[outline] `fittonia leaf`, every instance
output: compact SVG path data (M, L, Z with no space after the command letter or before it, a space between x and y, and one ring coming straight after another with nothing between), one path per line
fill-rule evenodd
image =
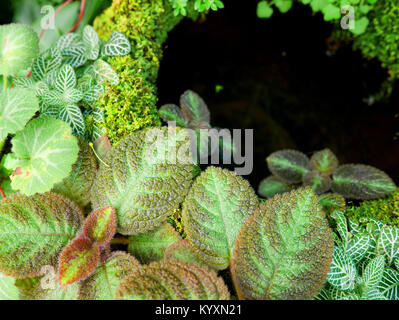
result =
M93 65L93 69L96 81L100 84L107 83L112 84L110 85L115 85L119 83L119 77L109 64L104 61L100 59L99 59L95 61Z
M30 89L18 88L12 88L0 93L0 140L4 139L9 134L13 134L23 129L25 125L39 109L39 102L35 95L34 91Z
M30 121L24 130L18 132L12 140L12 152L19 161L19 165L15 169L11 177L13 189L18 190L27 195L49 191L55 183L61 182L70 173L72 166L77 159L79 150L77 140L72 134L71 128L65 122L48 117L41 117Z
M47 265L57 267L59 255L66 245L73 240L76 234L81 229L83 218L83 213L80 208L64 197L50 193L45 193L30 197L19 194L14 194L0 202L0 214L2 218L0 221L0 271L7 275L11 275L15 277L30 277L39 275L43 266Z
M20 71L25 70L30 67L31 64L38 54L39 50L39 39L36 33L28 26L20 24L9 24L0 26L0 74L7 76L13 75Z
M85 57L88 59L92 60L96 60L98 57L100 49L100 41L97 32L91 26L87 25L83 30L83 41L86 46Z
M104 44L102 51L102 56L123 56L129 54L131 50L131 46L128 38L123 34L117 31L113 31L111 35L109 40Z

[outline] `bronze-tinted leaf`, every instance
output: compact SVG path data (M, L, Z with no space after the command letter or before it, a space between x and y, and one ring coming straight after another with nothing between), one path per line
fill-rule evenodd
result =
M333 152L329 149L327 148L313 154L313 155L310 160L310 165L311 163L312 168L320 172L328 175L332 173L338 166L339 162L337 158Z
M278 178L272 175L262 180L259 185L258 190L259 195L266 198L270 198L277 194L280 194L292 190L295 186L291 184L289 184Z
M114 237L116 230L116 219L115 210L110 206L104 208L98 209L92 212L86 219L83 226L83 231L84 235L99 245L104 245L108 243Z
M331 187L332 181L330 177L324 174L319 173L318 171L312 170L313 171L308 171L302 178L304 186L308 186L312 187L312 188L316 194L321 194L328 191Z
M202 122L205 123L210 123L210 113L208 108L203 99L196 93L190 90L186 90L181 97L180 100L181 109L185 118L189 122L193 122L198 124Z

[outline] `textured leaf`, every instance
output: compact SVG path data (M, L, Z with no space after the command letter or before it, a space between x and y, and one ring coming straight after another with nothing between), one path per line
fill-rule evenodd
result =
M30 67L33 61L39 53L39 40L37 35L33 30L33 29L25 25L19 24L9 24L0 26L0 74L8 76L24 70Z
M377 257L370 261L365 268L362 275L362 278L365 284L368 288L372 288L377 286L380 282L382 278L384 271L385 264L385 260L383 256L377 256Z
M75 33L66 33L58 39L56 44L57 48L61 51L68 47L81 44L82 42L81 36Z
M76 75L74 70L71 66L66 64L60 69L59 73L56 78L55 81L54 85L56 89L57 90L62 93L67 89L73 89L75 88L77 83L76 80Z
M111 85L115 85L119 83L119 78L117 74L108 63L100 59L99 59L94 62L93 67L95 78L98 84L108 83Z
M331 217L335 219L337 225L336 227L337 231L343 242L345 245L349 240L348 227L346 217L345 217L343 212L339 210L334 210L331 215Z
M321 205L326 212L331 212L334 210L345 210L346 206L346 204L345 199L341 196L337 194L333 193L327 193L319 196L319 201Z
M128 251L140 261L144 264L147 264L154 261L162 260L164 257L166 249L172 244L182 239L180 236L170 224L165 222L165 223L156 229L152 231L129 237L129 242Z
M277 177L288 183L299 183L302 181L302 177L309 171L310 167L310 162L307 156L299 151L293 150L282 150L273 153L267 157L266 161L269 169L272 174Z
M37 81L43 80L46 74L52 71L57 69L61 66L62 62L62 56L60 50L56 47L48 49L37 57L33 63L32 68L32 77Z
M326 279L330 267L333 248L332 233L316 195L310 188L303 188L276 196L261 204L259 209L245 222L236 241L232 263L232 274L239 298L256 299L311 299L320 291Z
M175 242L169 246L165 252L165 259L169 260L172 259L184 261L194 263L196 263L200 265L206 265L195 253L194 248L193 248L188 240L182 240Z
M94 28L88 25L84 27L83 32L83 40L85 44L87 47L85 54L86 58L91 60L95 60L98 58L100 47L100 43L98 35Z
M96 106L92 113L93 121L93 129L92 140L95 140L105 135L105 131L102 125L104 124L105 120L104 112L103 112L99 106Z
M322 174L321 174L317 171L308 171L302 178L303 184L304 186L308 186L312 187L312 188L316 194L321 194L328 191L331 187L332 182L331 178L326 175Z
M83 66L87 61L86 50L87 50L85 46L83 45L78 45L74 46L68 47L62 50L62 54L65 58L66 56L66 62L65 60L66 65L70 65L71 67L76 68Z
M105 262L98 266L92 275L80 283L79 300L110 300L114 299L116 290L120 283L130 274L136 271L140 266L139 262L129 254L122 252L114 252L107 258Z
M159 114L163 121L168 122L176 122L176 125L183 127L187 127L188 123L188 122L184 117L182 110L176 105L172 104L168 104L163 106L159 109Z
M258 191L259 195L266 198L270 198L277 194L280 194L291 191L294 187L291 185L285 182L274 176L269 176L261 181L259 185Z
M104 245L110 242L115 235L116 227L116 222L115 211L111 206L99 209L92 212L86 219L83 226L83 231L84 235L94 242L99 245Z
M353 290L355 285L355 281L357 276L357 272L356 267L354 263L348 256L345 252L343 248L339 246L334 246L333 259L331 264L330 271L327 277L328 282L334 287L340 290L344 291L349 290Z
M54 184L59 182L68 176L74 163L77 159L79 150L76 138L72 135L70 127L63 121L53 119L49 117L43 117L32 120L23 131L18 132L12 140L12 150L15 156L24 163L16 168L11 177L13 190L18 190L27 195L44 192L51 190Z
M29 296L24 297L24 300L59 300L57 301L64 300L77 300L79 291L79 283L74 283L65 287L59 287L58 281L54 281L53 288L43 288L40 279L35 285L32 291L27 295Z
M57 266L58 257L63 249L75 236L82 226L83 214L79 208L66 198L52 193L40 194L33 197L29 197L19 194L14 194L0 202L0 271L5 274L17 277L31 277L39 275L42 267L46 265Z
M0 95L0 140L6 138L8 134L13 134L23 129L25 125L39 109L39 102L35 95L34 91L30 89L17 88L14 88L3 91Z
M183 200L188 191L195 173L195 167L191 161L190 153L185 160L168 161L168 158L173 157L176 151L189 144L189 140L186 130L178 128L161 128L159 129L148 129L136 132L119 141L107 155L99 170L91 192L92 205L94 209L110 205L115 208L117 215L117 231L123 234L133 235L152 230L161 225ZM155 144L153 135L155 135L156 142Z
M92 273L97 266L100 259L100 250L97 245L93 244L91 240L82 237L75 240L63 250L59 259L59 282L61 286L68 285L80 280L84 279Z
M377 244L377 250L380 254L384 254L387 258L388 265L391 265L395 259L399 257L399 229L395 227L386 226L383 227L379 238Z
M197 255L206 263L216 269L221 270L229 266L234 245L241 226L254 211L258 205L257 197L247 181L230 171L214 167L210 167L196 179L183 205L182 219L188 239L193 247Z
M110 38L105 44L102 49L102 56L123 56L129 54L131 50L131 46L129 41L127 37L123 34L117 31L113 31L111 34Z
M357 234L347 243L345 252L355 264L359 263L366 255L370 248L371 242L371 237L365 234Z
M207 106L201 97L196 93L190 90L186 90L188 91L184 92L180 99L181 109L184 116L186 120L192 123L198 124L202 122L209 123L210 121L210 114L209 110Z
M99 157L103 162L107 154L112 148L111 142L110 141L108 137L103 136L96 139L94 143L94 150L95 150L98 157Z
M390 300L399 300L399 273L395 270L390 268L386 268L384 271L382 278L378 286L378 288L383 295Z
M73 104L65 104L59 108L58 118L61 120L65 121L67 123L71 126L73 132L81 136L83 136L85 131L85 125L83 115L80 109L77 105Z
M176 260L167 260L165 261L155 262L147 266L143 266L136 272L127 277L119 286L116 292L116 299L152 300L156 299L169 300L228 300L230 297L228 290L222 279L217 277L216 273L206 268L192 263L188 263Z
M61 182L54 185L53 191L66 197L83 207L90 203L90 191L97 172L97 160L92 150L86 141L80 138L78 140L79 149L78 160L73 164L71 173L63 180Z
M0 300L19 300L19 291L18 289L15 285L15 281L16 279L12 277L6 276L0 273Z
M371 166L363 165L357 165L349 164L340 166L333 174L333 181L332 190L337 193L347 198L363 200L368 200L383 197L396 190L396 186L389 176L382 171Z

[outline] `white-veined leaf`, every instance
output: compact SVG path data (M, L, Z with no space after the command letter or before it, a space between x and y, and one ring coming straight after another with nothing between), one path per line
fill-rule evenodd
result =
M334 210L332 214L331 213L331 217L335 219L337 226L337 230L342 239L345 244L349 241L348 228L347 221L343 213L344 212L342 212L338 210Z
M356 267L354 263L346 254L343 248L339 246L334 246L333 257L332 263L330 267L330 271L327 277L328 282L333 286L338 289L343 291L352 290L354 289L357 272Z
M387 299L392 300L399 300L399 273L395 270L390 268L386 268L384 272L381 280L378 286L378 288L380 291Z
M77 46L73 46L66 48L62 51L62 55L68 59L65 62L75 68L77 68L83 65L87 62L87 58L85 54L87 50L85 46L81 45Z
M83 136L85 131L85 125L83 115L80 109L77 105L73 104L66 104L62 106L61 106L59 110L58 118L66 122L72 127L72 131L77 134L81 136Z
M52 48L49 48L38 57L35 60L32 66L32 77L37 81L43 80L46 74L52 71L57 69L61 66L62 62L62 56L60 50L56 47Z
M369 248L371 241L371 237L365 234L357 234L348 242L345 248L345 250L346 254L350 257L352 261L356 264L362 260L362 259L366 254L369 249Z
M55 87L59 92L63 92L67 89L72 89L76 87L76 75L74 70L70 65L66 64L60 70L60 71L55 80Z
M105 44L102 49L102 53L100 54L104 57L105 56L123 56L129 54L131 50L131 46L129 41L127 37L123 34L117 31L113 31L110 38Z
M67 104L74 104L82 100L83 96L83 94L79 89L73 88L71 89L67 88L63 93L62 98L63 96L63 101Z
M365 296L361 298L363 299L361 300L387 300L387 299L383 294L378 288L370 288L372 289L368 289L365 293Z
M385 258L382 256L378 256L376 257L370 261L364 269L362 276L363 281L367 288L372 288L377 286L380 282L382 278L384 270L385 264Z
M387 257L388 261L387 262L390 266L399 255L399 229L395 227L389 226L385 226L382 230L379 238L377 244L377 253L383 254Z
M67 33L59 38L56 44L57 48L62 51L63 50L68 47L81 44L82 42L81 36L75 33Z
M100 47L99 38L97 33L94 29L94 28L88 25L84 27L83 32L83 41L87 48L86 49L85 54L86 58L91 60L95 60L98 58Z
M332 287L330 290L330 296L331 300L360 300L360 297L353 292L347 291L342 291L336 288Z
M108 83L112 85L115 85L119 83L119 77L109 64L104 61L100 59L99 59L95 61L93 65L93 69L97 83L101 84L104 83Z
M19 291L18 289L15 285L15 281L16 279L12 277L6 276L0 273L0 300L19 300Z
M18 76L13 78L13 83L15 88L33 88L35 84L35 83L31 77L22 76Z
M58 107L64 104L63 94L56 90L51 90L44 94L43 99L44 104L48 105L49 106L54 106Z

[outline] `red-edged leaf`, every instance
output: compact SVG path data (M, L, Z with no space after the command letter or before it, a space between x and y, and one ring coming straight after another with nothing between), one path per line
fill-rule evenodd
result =
M109 242L113 238L116 231L116 217L114 208L111 206L103 208L93 211L86 219L83 226L83 231L84 235L99 245L103 245Z
M90 275L95 270L100 258L100 250L98 246L88 239L82 237L75 240L63 250L59 260L59 282L61 286L68 285L80 280L84 279Z

